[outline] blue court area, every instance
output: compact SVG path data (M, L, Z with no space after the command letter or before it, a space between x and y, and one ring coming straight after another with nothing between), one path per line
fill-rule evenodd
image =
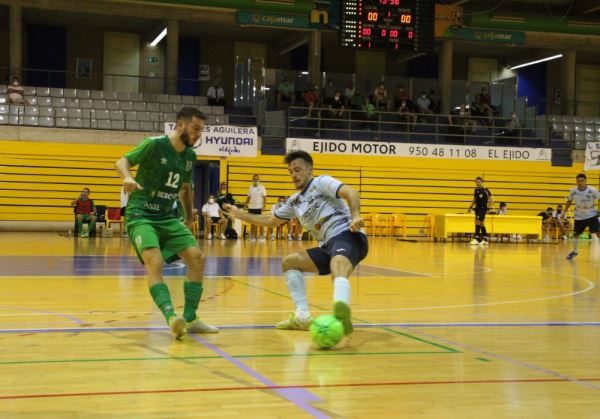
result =
M135 256L112 256L100 255L78 256L22 256L2 255L0 259L0 276L142 276L146 273L144 267ZM278 276L282 274L281 265L281 257L206 257L205 276ZM363 265L358 268L357 274L363 276L389 276L418 277L427 275L367 265ZM165 266L164 271L165 276L181 276L186 274L186 268L181 260Z

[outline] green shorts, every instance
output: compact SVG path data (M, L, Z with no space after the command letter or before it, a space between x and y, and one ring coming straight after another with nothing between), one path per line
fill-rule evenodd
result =
M127 231L133 246L136 251L138 258L144 263L141 256L144 250L151 248L159 248L165 262L169 263L179 259L178 253L182 252L188 248L197 246L197 241L188 227L182 222L175 218L171 218L164 220L152 220L140 218L142 219L132 219L127 224Z

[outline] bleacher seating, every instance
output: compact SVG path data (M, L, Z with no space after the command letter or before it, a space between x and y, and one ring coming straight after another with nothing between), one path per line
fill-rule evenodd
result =
M163 132L165 122L174 122L176 113L183 107L188 105L197 106L207 115L207 124L228 124L228 119L223 106L208 106L206 97L145 93L111 92L94 90L38 87L24 86L27 105L7 104L6 85L0 85L0 124L69 128L89 128L96 129Z
M600 117L588 117L559 115L555 115L550 118L552 131L554 138L562 139L568 143L573 144L575 149L586 149L586 142L595 142L600 141Z

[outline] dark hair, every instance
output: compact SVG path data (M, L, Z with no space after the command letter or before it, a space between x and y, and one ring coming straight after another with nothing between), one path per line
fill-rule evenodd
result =
M553 208L552 207L548 207L546 211L553 211Z
M20 81L20 77L15 75L16 76L13 76L11 80L14 81L16 78L19 83Z
M483 178L478 176L478 178L477 176L475 180L477 180L475 181L479 180L483 181Z
M559 207L562 208L562 204L558 204L557 207L558 209Z
M499 206L500 204L500 207L506 206L506 203L504 202L500 202Z
M176 121L179 121L181 119L190 120L194 117L195 117L204 121L206 120L206 117L203 112L202 112L196 108L192 107L183 107L177 114Z
M297 159L300 159L310 166L313 166L313 160L311 156L307 152L300 150L296 150L298 151L293 151L287 154L284 159L284 162L289 165L291 162Z
M586 175L582 173L581 173L577 175L576 178L577 179L584 178L582 179L587 179Z
M83 189L84 191L87 190L89 194L91 192L89 188L88 187L84 187Z

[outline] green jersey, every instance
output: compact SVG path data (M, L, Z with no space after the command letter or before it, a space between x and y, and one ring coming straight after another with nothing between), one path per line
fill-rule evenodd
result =
M191 183L193 170L196 159L196 155L192 148L186 147L183 152L177 152L170 143L169 136L164 136L147 138L140 144L124 156L129 162L132 167L139 165L135 180L145 189L141 190L137 189L132 192L127 205L127 216L130 220L142 218L154 220L160 220L174 218L173 209L173 203L178 200L180 188L183 183Z

